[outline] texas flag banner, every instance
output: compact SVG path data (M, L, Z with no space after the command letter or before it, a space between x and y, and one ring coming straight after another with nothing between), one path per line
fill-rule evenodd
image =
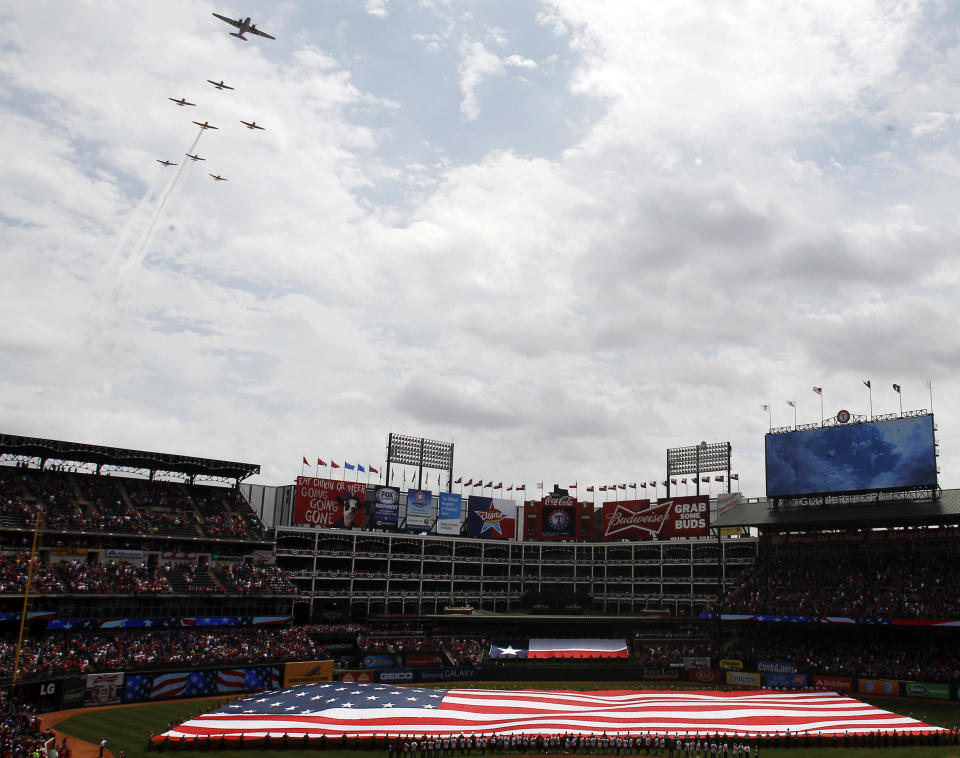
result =
M628 658L629 656L625 639L559 639L533 638L529 640L528 651L528 658L562 658L566 659L603 658Z
M892 730L927 733L948 731L832 692L729 691L560 691L546 690L434 689L345 682L310 684L278 691L261 692L185 722L154 739L214 738L240 739L320 737L364 737L400 735L553 734L657 734L708 733L748 735L768 735L784 731L830 735L877 733Z

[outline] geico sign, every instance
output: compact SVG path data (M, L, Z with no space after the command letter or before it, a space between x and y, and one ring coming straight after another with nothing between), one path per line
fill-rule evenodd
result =
M381 672L379 677L381 681L413 681L413 672L409 671L399 671L397 672Z

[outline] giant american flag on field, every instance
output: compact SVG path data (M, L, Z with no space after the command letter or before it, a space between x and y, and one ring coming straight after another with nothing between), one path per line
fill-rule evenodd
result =
M747 692L679 691L582 691L455 689L450 690L357 683L317 683L252 695L186 722L161 735L171 739L200 736L236 738L281 737L316 737L461 734L644 734L723 733L743 735L771 734L788 730L795 733L850 734L890 731L932 732L942 729L832 692L784 692L764 690Z

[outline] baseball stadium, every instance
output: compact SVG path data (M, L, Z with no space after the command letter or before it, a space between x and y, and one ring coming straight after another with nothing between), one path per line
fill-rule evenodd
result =
M368 481L316 475L275 486L249 484L258 464L0 434L0 530L2 534L3 718L2 756L143 756L159 752L257 754L288 750L422 758L462 755L575 754L734 757L768 754L943 756L960 754L960 603L956 578L960 539L960 491L939 489L934 416L920 411L867 419L848 415L805 426L770 430L766 437L766 493L758 497L736 491L731 442L669 449L662 481L585 487L508 488L459 476L451 443L393 434L387 437L385 466L369 466ZM701 493L703 483L721 483L720 493Z

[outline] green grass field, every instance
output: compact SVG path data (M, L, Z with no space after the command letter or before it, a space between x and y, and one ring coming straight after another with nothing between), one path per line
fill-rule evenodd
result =
M159 753L145 749L151 733L159 734L167 729L170 722L179 723L189 717L215 708L223 699L211 698L200 701L176 701L129 706L79 714L60 723L56 729L94 743L106 736L108 747L116 755L125 748L128 758L155 758ZM960 756L960 746L937 747L917 746L889 748L787 748L762 750L763 755L773 754L787 758L794 756L822 756L826 758L864 758L868 756L906 758L935 758ZM908 714L932 724L951 727L960 722L960 702L910 700L898 698L869 697L863 699L879 707L903 714ZM581 683L529 683L491 686L502 688L601 689L649 689L639 682L585 684ZM328 749L323 753L330 758L369 758L385 755L385 751ZM228 758L263 754L258 745L252 744L244 749L213 750L219 755ZM185 755L201 755L204 751L177 751ZM299 751L300 743L294 739L289 749Z

